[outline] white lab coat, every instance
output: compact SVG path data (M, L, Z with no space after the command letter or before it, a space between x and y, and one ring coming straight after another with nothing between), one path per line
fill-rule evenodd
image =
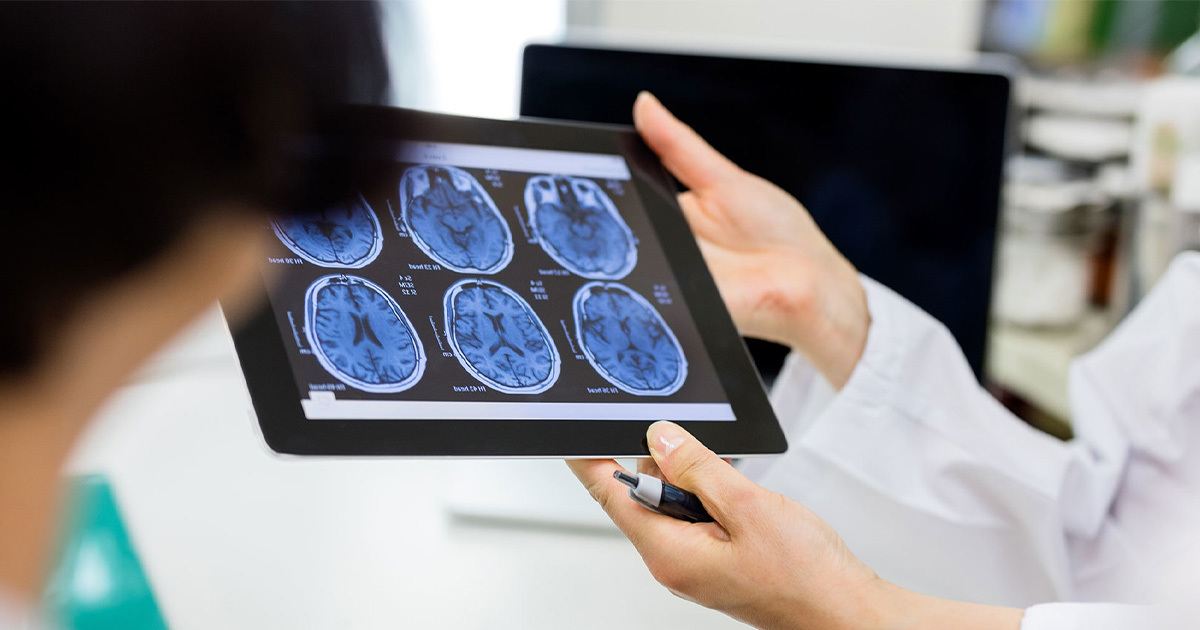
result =
M836 395L805 359L792 354L772 391L773 403L788 434L791 450L780 458L749 461L743 470L760 484L800 500L829 521L857 554L883 577L915 590L953 599L1028 607L1022 628L1145 628L1147 608L1098 604L1039 604L1043 602L1118 602L1142 604L1190 588L1195 602L1200 563L1195 544L1200 538L1200 253L1180 255L1158 286L1102 345L1071 365L1070 391L1075 439L1065 443L1034 430L1008 412L978 384L950 333L927 314L877 283L864 279L872 322L863 357L845 387Z

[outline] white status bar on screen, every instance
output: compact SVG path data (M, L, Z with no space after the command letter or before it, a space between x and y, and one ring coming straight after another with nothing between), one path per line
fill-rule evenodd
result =
M609 420L652 421L663 420L680 421L735 421L731 406L726 403L572 403L546 402L473 402L349 400L328 397L329 392L311 392L312 398L300 400L306 417L311 420L407 420L430 419L459 420Z
M602 179L629 180L631 176L625 160L618 155L463 144L418 142L405 142L400 144L396 156L397 161L433 165L441 165L543 174L559 174Z

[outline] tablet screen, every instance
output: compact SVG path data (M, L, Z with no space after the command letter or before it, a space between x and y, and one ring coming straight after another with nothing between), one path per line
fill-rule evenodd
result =
M388 188L327 209L318 215L274 220L269 296L307 419L368 420L440 419L457 420L515 419L733 421L734 413L634 185L625 159L619 155L448 143L398 142L388 148L396 167Z

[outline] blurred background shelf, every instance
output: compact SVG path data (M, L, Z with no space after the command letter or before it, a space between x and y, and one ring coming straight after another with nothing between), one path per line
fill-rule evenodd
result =
M1069 366L1072 360L1094 347L1111 329L1111 316L1101 310L1090 310L1076 325L1065 328L1031 328L1005 323L994 323L989 333L989 353L987 363L990 384L1018 397L1044 412L1035 418L1027 418L1032 424L1054 435L1065 437L1070 434L1070 409L1067 384Z

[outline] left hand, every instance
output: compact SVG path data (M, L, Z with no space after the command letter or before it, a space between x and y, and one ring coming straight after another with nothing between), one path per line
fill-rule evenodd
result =
M708 145L697 133L675 117L649 93L642 93L636 100L633 113L636 127L645 141L675 177L689 189L677 198L728 309L743 335L786 344L803 353L834 387L840 389L848 380L864 350L870 321L865 292L854 267L827 239L806 209L793 196L762 178L746 172Z

